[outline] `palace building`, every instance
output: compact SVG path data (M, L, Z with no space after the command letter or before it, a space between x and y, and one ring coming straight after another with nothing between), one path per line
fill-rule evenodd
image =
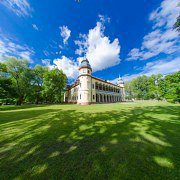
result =
M117 84L115 84L108 82L108 81L97 78L91 75L92 71L91 65L90 65L88 60L85 58L81 63L79 69L79 76L75 82L69 86L68 85L67 90L64 94L64 101L67 103L75 103L79 104L84 105L95 103L107 103L120 102L125 101L125 93L124 84L123 80L119 77Z

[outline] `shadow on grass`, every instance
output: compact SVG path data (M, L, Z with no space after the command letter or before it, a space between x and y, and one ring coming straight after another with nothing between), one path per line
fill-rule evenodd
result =
M40 109L42 110L26 110L18 112L16 116L12 113L4 112L3 116L6 117L6 121L2 122L0 129L1 133L0 152L0 179L24 178L39 179L126 179L179 179L179 165L180 139L179 132L180 128L179 123L179 107L173 106L168 106L164 107L158 106L150 106L152 107L136 108L130 110L110 111L92 114L70 110Z

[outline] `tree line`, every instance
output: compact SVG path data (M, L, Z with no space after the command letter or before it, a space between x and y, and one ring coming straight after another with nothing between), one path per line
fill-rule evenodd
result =
M37 65L31 69L29 62L24 59L18 59L14 57L9 57L0 62L0 104L13 104L20 105L25 102L33 103L37 104L42 103L61 103L63 100L63 95L67 85L67 78L63 71L56 68L51 70L45 66ZM152 75L149 77L144 75L136 77L132 80L125 83L126 99L132 99L147 100L151 99L162 100L166 100L170 102L180 102L180 71L166 76L160 74L156 75Z
M51 70L44 66L38 65L30 69L30 65L28 61L24 59L18 59L14 57L8 57L3 60L0 64L0 104L13 104L20 105L25 102L36 103L36 104L43 103L61 103L63 98L63 94L65 90L67 83L67 78L63 71L56 68Z
M144 75L140 76L137 77L132 80L125 83L126 97L128 99L132 99L147 100L151 99L162 100L166 100L170 102L180 102L180 71L176 72L176 73L164 76L161 74L156 75L152 75L149 77Z

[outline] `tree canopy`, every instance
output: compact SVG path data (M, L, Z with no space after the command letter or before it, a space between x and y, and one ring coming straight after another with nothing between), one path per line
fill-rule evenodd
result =
M3 60L0 64L0 104L4 103L6 104L11 103L15 103L20 106L23 102L40 103L48 102L52 103L57 102L61 102L62 94L66 87L67 82L67 78L63 71L58 69L49 70L48 67L37 65L31 69L28 61L24 59L18 59L14 57L8 57ZM53 98L49 97L53 96Z
M160 74L156 75L151 75L150 77L144 76L146 75L140 76L139 76L130 81L125 83L125 85L126 95L128 99L133 99L131 98L145 100L151 99L162 100L166 100L170 102L180 102L180 71L173 74L168 75L164 76Z

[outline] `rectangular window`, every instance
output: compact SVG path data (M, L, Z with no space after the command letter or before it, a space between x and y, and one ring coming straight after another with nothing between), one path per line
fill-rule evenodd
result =
M93 88L94 90L94 84L92 84Z
M95 97L93 94L93 99L94 101Z
M80 95L80 100L81 98L81 93Z

